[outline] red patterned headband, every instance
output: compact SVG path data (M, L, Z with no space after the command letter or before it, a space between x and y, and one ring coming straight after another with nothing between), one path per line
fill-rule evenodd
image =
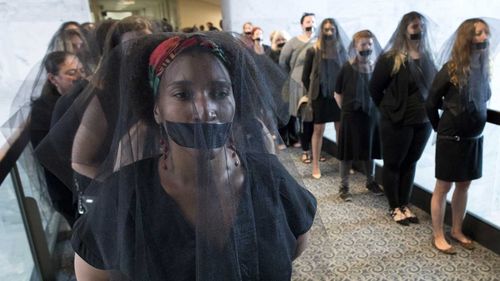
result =
M165 70L177 56L188 48L198 46L209 50L226 64L227 61L222 49L203 35L194 35L186 38L181 38L179 35L168 39L159 44L152 52L149 59L149 80L155 96L157 95L160 81L162 75Z

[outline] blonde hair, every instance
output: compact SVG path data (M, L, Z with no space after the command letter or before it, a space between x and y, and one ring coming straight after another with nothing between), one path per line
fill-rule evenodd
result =
M277 39L281 37L285 39L287 42L290 38L290 35L284 30L276 30L271 33L270 42L271 40L271 48L272 50L276 50L278 48L277 45Z
M403 67L407 56L406 53L395 53L392 55L394 58L394 63L393 68L391 72L391 75L394 75L399 72L401 65L403 65Z
M406 37L408 25L413 21L417 19L424 21L425 19L421 13L413 11L404 15L399 24L397 28L396 33L393 39L393 44L390 50L387 52L386 56L394 58L394 64L390 75L394 75L399 72L401 65L403 65L407 57L407 37Z

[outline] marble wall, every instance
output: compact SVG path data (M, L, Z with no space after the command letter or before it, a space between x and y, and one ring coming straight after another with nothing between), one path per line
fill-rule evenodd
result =
M18 89L26 76L36 63L40 61L44 55L49 41L62 22L72 20L79 22L85 22L90 20L89 0L0 0L0 32L1 36L0 45L0 122L2 125L9 115L11 101L16 94Z
M295 36L301 33L300 18L304 12L312 12L316 14L317 26L325 17L334 17L349 36L362 29L370 29L378 38L382 47L386 44L404 13L411 11L417 11L422 13L432 20L430 28L433 33L436 52L443 43L455 30L463 20L473 17L500 17L500 1L494 0L431 0L424 1L392 0L358 0L350 1L328 0L300 1L285 1L251 0L253 1L221 0L225 29L234 31L241 32L243 23L249 21L263 28L265 43L269 45L269 35L273 30L282 29L288 31L290 35ZM500 92L500 60L497 59L494 68L498 70L492 82L492 88ZM492 97L490 108L500 110L500 94Z
M300 33L300 17L305 12L312 12L316 14L318 22L327 17L335 17L349 35L361 29L371 29L379 38L382 44L386 42L395 28L402 15L412 10L421 12L431 18L437 28L438 41L451 34L461 21L467 18L480 16L499 17L500 2L495 0L479 0L475 1L463 0L435 0L431 1L369 0L342 1L334 0L294 1L282 2L278 1L256 0L242 2L235 0L222 0L222 11L226 29L239 32L244 22L251 21L255 24L260 26L269 33L276 29L285 29L293 36Z

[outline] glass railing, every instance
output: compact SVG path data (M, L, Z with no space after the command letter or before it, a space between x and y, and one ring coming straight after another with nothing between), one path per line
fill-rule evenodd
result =
M10 174L4 180L0 186L0 209L1 207L0 217L0 280L30 280L35 268L34 261L31 251L23 219L11 176ZM34 274L38 275L38 271Z
M22 128L17 135L12 137L9 141L0 148L0 276L0 280L54 280L54 267L52 254L55 244L60 221L60 217L52 208L47 194L45 180L40 165L34 160L31 146L28 142L28 133Z

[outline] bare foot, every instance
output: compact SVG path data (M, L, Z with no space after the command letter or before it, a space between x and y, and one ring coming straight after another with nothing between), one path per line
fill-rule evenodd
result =
M312 177L316 179L322 178L321 177L321 172L318 166L314 165L313 166L312 173Z

